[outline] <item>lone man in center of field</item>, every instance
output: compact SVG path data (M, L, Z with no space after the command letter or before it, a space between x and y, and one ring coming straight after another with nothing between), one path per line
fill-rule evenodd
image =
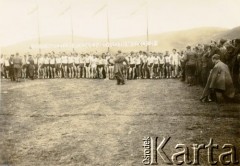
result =
M114 64L114 71L115 77L117 80L117 85L123 84L122 85L126 84L125 83L125 80L123 72L124 67L123 63L124 61L127 65L128 67L128 62L126 58L122 55L121 51L117 51L119 52L117 53L115 59L114 57L113 62L108 61L110 62L108 63Z
M16 53L16 55L13 59L14 73L14 77L16 81L16 82L20 82L21 75L22 63L22 59L23 58L19 57L19 53Z

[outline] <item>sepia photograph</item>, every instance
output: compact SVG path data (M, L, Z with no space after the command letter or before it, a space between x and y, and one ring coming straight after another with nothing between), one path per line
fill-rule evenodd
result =
M1 73L0 92L0 166L133 166L156 165L162 166L173 165L199 165L203 166L220 165L240 165L240 0L0 0L0 69Z

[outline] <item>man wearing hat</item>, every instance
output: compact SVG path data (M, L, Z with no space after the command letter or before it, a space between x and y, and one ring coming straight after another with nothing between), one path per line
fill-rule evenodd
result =
M211 45L210 43L210 47L208 48L210 48L209 57L209 66L211 66L211 70L213 68L214 64L213 64L211 59L213 55L217 54L220 55L221 55L220 49L216 46L218 45L212 43ZM221 56L220 57L221 59Z
M209 97L211 93L215 95L212 96L215 96L217 102L222 102L224 98L224 97L229 98L233 98L235 94L235 92L232 79L230 73L228 66L222 62L221 63L220 56L221 55L216 54L212 56L212 60L214 64L214 66L209 75L207 83L205 87L201 98L199 99L203 102L207 100L210 101L212 100Z
M224 63L226 63L227 50L225 46L225 43L228 41L224 39L220 39L218 47L219 49L220 60Z
M16 55L13 59L14 73L14 75L16 82L20 82L21 73L22 65L22 60L19 56L19 53L16 53Z
M29 76L32 81L34 78L34 73L35 69L34 60L32 56L33 55L29 55L28 59L29 65L28 70L29 68Z
M14 74L14 64L13 63L14 55L13 53L10 57L9 62L10 66L9 70L9 74L11 81L15 81Z
M201 47L200 46L196 46L195 48L195 52L197 56L196 65L196 80L198 84L202 84L201 74L202 70L202 57L204 52L203 51Z
M238 92L240 92L240 39L235 39L234 45L235 43L235 49L234 49L232 61L233 67L231 73L232 71L233 82L235 87Z
M119 50L114 60L114 73L117 80L117 85L123 84L121 85L125 84L125 79L123 74L123 70L124 66L123 63L124 61L127 65L128 67L128 62L126 58L122 55L121 51Z
M206 44L205 43L204 48L203 52L204 52L201 59L201 77L202 85L204 88L207 82L208 77L211 69L210 68L209 64L208 60L209 62L210 50L209 48L210 46Z
M196 65L197 57L196 53L191 50L191 46L187 46L186 48L186 50L187 48L186 53L183 59L183 60L185 63L185 70L187 81L190 87L191 86L195 83L194 82L196 69Z

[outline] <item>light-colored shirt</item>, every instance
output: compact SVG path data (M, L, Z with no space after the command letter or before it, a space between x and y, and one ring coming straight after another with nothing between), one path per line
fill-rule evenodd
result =
M59 64L63 63L62 62L62 61L61 57L57 57L56 59L56 63Z
M9 61L8 59L5 59L4 64L6 66L10 66Z
M50 64L55 64L55 58L51 58L50 60Z
M68 62L69 64L74 62L74 58L71 56L69 57L68 58Z
M170 61L170 56L165 56L165 61L166 63L170 63L171 59Z
M49 58L47 57L48 58L44 58L44 64L49 64Z
M151 56L147 58L148 64L149 64L153 63L154 57Z
M67 56L62 56L62 63L67 64L68 63L68 59Z

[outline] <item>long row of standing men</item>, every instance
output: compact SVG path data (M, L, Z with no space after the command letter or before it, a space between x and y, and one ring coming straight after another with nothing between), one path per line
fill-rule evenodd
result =
M187 46L184 51L178 51L174 48L171 52L167 51L165 53L153 52L148 53L141 51L137 52L125 53L117 52L124 55L129 63L128 67L125 63L124 74L126 79L167 78L174 78L181 77L181 79L186 81L190 85L198 84L205 86L209 74L214 65L211 59L214 54L219 54L222 62L228 65L236 89L240 88L240 39L228 40L221 39L217 42L212 42L209 44L199 44L196 46ZM112 79L114 78L113 67L113 62L114 56L108 53L104 53L100 55L85 53L87 54L72 53L68 54L64 52L57 53L53 52L46 54L33 56L29 54L22 57L17 53L8 57L1 55L1 70L6 78L19 81L19 77L26 78L74 78L103 78Z
M38 54L37 56L27 55L20 57L18 53L9 57L2 57L1 64L6 78L11 78L12 81L17 77L27 78L28 77L32 79L37 78L104 78L114 79L113 66L112 62L115 57L109 54L96 55L72 53L68 55L64 52L57 54L56 55L54 51L50 53L43 55ZM171 54L167 51L166 54L160 53L151 53L147 54L146 52L132 52L128 54L124 53L129 63L129 66L126 65L124 72L125 76L129 79L151 78L175 78L180 76L180 56L174 48ZM14 68L14 66L20 66L21 71L17 72ZM14 70L16 72L14 77Z

